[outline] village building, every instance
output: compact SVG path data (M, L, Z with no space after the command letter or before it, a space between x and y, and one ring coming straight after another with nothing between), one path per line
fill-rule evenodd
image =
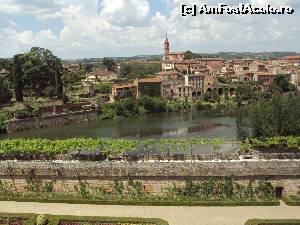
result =
M289 64L293 64L297 66L299 66L300 64L300 55L295 55L297 56L287 56L282 58L281 60Z
M130 97L135 98L137 98L137 86L135 84L131 83L125 83L121 84L114 84L112 88L112 97L114 101Z
M249 65L249 69L250 71L255 73L258 72L268 72L267 68L266 67L266 66L268 63L260 61L256 61L254 62Z
M93 83L95 84L101 82L111 82L118 79L118 76L116 72L107 70L108 69L100 68L95 68L94 70L86 75L85 83Z
M163 81L175 81L179 79L181 79L179 78L183 76L177 71L173 70L168 70L170 71L162 71L158 73L157 77Z
M80 70L80 65L78 64L67 64L63 65L63 71L66 72L79 72Z
M191 100L193 96L193 90L192 86L187 86L183 84L184 85L179 85L175 86L174 91L174 98L176 99L187 100Z
M188 74L184 76L185 78L185 86L188 87L192 87L192 96L190 96L194 98L198 97L201 97L204 92L205 75L203 74ZM189 95L188 97L190 97Z
M161 96L162 80L158 77L151 77L153 78L137 79L136 78L135 84L137 87L137 98L141 97L141 96L145 95L153 97L159 97Z
M8 76L9 74L9 72L7 70L3 69L1 70L0 71L0 78L4 78Z
M264 83L262 84L268 85L273 83L276 77L277 76L270 72L258 72L254 74L254 81Z

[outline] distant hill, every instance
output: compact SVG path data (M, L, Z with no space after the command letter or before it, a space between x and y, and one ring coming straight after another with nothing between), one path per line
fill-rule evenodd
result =
M200 56L204 58L222 58L226 60L231 59L242 59L249 58L261 60L271 60L278 59L283 57L288 56L300 55L300 53L294 52L260 52L256 53L250 52L221 52L217 53L193 53L195 57L195 58ZM113 59L117 62L135 60L157 61L162 60L163 56L164 55L137 55L139 56L127 57L110 57ZM77 63L90 64L94 64L101 63L103 58L83 58L85 59L63 60L64 65L65 64Z

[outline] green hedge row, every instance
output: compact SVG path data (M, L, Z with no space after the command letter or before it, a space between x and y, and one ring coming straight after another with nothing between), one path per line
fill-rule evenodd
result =
M300 219L292 219L280 220L268 219L270 220L264 219L266 220L260 219L251 219L246 222L245 225L300 225Z
M105 205L115 205L150 206L277 206L281 203L277 200L253 201L229 201L231 200L225 201L191 201L161 200L157 201L147 200L142 200L144 201L138 200L137 201L131 200L94 200L74 198L47 198L49 199L44 198L24 197L4 196L0 196L0 201L5 201L28 202L52 203L84 204Z
M94 217L72 216L64 216L50 215L46 215L47 219L49 220L49 224L54 225L58 225L61 220L68 221L80 221L87 222L91 221L93 222L114 223L152 223L156 225L169 225L169 223L161 219L155 218L138 218L116 217ZM8 214L0 213L0 218L2 217L15 218L21 218L25 219L25 221L24 225L34 225L35 223L36 217L39 215L31 214Z
M300 199L285 198L283 198L283 200L287 205L292 206L300 206Z

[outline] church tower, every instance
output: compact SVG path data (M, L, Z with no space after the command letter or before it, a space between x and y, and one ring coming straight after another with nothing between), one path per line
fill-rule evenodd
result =
M168 59L169 51L170 51L170 47L168 37L166 33L166 38L164 44L164 58L162 59L167 60Z

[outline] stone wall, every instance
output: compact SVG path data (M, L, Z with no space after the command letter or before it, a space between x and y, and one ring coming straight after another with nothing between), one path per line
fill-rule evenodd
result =
M7 131L10 132L15 132L32 129L48 127L51 127L55 126L69 123L73 123L91 120L95 120L97 118L98 112L97 110L91 110L89 111L85 111L69 113L61 114L36 118L32 118L13 121L8 122L7 125Z
M155 194L161 193L166 189L174 184L179 185L183 185L188 177L195 181L200 181L212 178L219 180L226 178L224 177L232 176L234 181L245 185L252 181L267 179L276 187L283 187L283 196L294 195L299 191L300 185L300 160L284 161L231 161L209 162L101 162L97 163L91 162L62 163L46 162L0 162L0 180L13 184L13 190L26 190L26 177L34 176L42 180L56 180L55 187L56 191L65 192L74 192L74 187L80 179L86 180L92 187L103 186L108 188L113 187L113 182L115 178L126 180L129 176L136 180L142 181L145 192Z

